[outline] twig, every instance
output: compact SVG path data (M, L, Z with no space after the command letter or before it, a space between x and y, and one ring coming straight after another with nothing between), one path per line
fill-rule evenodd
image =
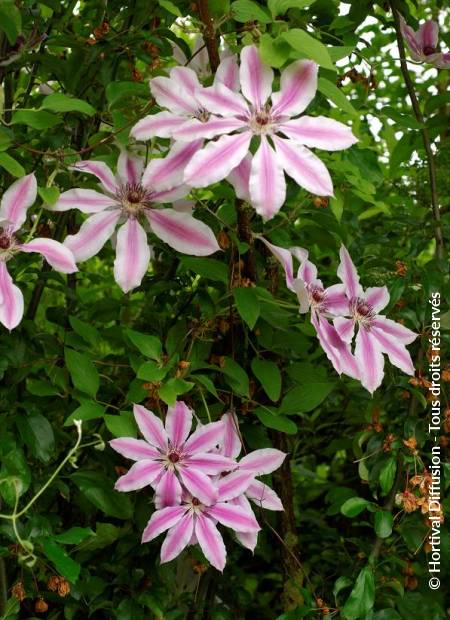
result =
M394 0L388 0L393 14L396 37L399 51L401 69L405 83L416 119L422 125L421 132L427 159L430 186L432 211L435 222L434 230L434 234L436 241L436 256L441 260L444 256L444 242L441 224L441 217L438 199L435 162L430 140L429 132L424 120L415 91L413 82L408 70L403 39L401 32L399 14L394 5Z
M197 3L199 16L205 27L203 35L208 53L212 73L215 73L220 63L220 59L218 47L218 43L215 32L213 21L209 13L208 0L199 0L198 5Z

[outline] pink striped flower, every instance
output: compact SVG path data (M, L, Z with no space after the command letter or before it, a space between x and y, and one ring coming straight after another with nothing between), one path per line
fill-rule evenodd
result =
M359 282L359 278L356 269L346 248L342 246L340 252L341 261L337 272L344 285L345 294L348 300L350 318L340 317L335 319L334 324L341 338L348 343L352 342L356 327L355 356L360 369L362 385L372 393L378 388L382 381L384 374L384 360L383 353L387 354L390 361L408 375L414 375L414 367L406 345L412 343L418 335L405 327L379 314L389 302L389 294L386 286L369 288L365 292Z
M222 489L226 485L235 486L240 480L242 491L235 497L230 499L230 503L240 508L248 514L251 512L250 500L261 508L277 511L282 511L283 507L280 499L274 490L264 483L255 478L259 476L269 474L279 468L287 455L276 449L266 448L253 451L246 455L239 461L237 470L227 474L221 479ZM242 446L239 434L237 416L232 412L228 412L221 417L224 427L223 439L219 450L222 455L236 460L241 452ZM244 532L236 531L236 536L243 546L253 551L257 543L257 531Z
M263 238L259 237L284 267L287 287L297 294L299 302L299 312L304 313L310 311L311 322L315 329L321 346L335 369L339 374L343 373L359 381L361 373L357 361L351 352L349 344L342 339L330 319L348 314L349 310L349 303L342 284L338 284L325 288L321 280L317 278L317 267L309 260L307 251L301 248L295 248L287 249L271 244ZM293 255L300 261L297 277L294 277L293 266Z
M317 64L308 60L301 60L293 63L281 73L281 90L272 94L273 70L262 63L256 46L245 46L241 52L240 81L242 95L234 92L223 84L215 83L212 87L196 90L194 99L203 109L219 117L203 119L195 118L177 126L172 135L178 140L189 142L199 139L221 138L210 142L194 155L186 167L184 177L186 183L195 187L203 187L221 180L235 170L242 183L248 176L248 191L251 202L259 214L265 219L270 219L278 212L285 200L286 186L284 171L301 186L316 195L333 195L333 188L331 178L325 164L306 147L314 147L332 151L348 148L357 141L348 127L334 120L324 117L299 116L313 99L317 89ZM253 136L258 139L259 145L253 159L246 158Z
M210 255L220 249L212 230L204 223L196 219L188 212L170 208L164 209L156 208L159 203L173 202L185 196L190 190L182 184L183 168L201 143L195 141L189 144L175 143L164 159L152 159L144 171L144 158L129 155L124 150L119 157L116 177L105 163L98 161L81 161L74 165L74 169L95 175L100 181L103 191L77 188L64 192L52 210L63 211L73 208L92 215L85 220L77 234L68 236L63 244L73 252L77 262L84 261L97 254L118 227L114 271L115 280L125 293L139 286L147 270L152 251L147 240L147 228L178 252L200 256Z
M438 46L439 28L437 22L430 20L426 21L420 26L418 31L414 31L406 22L402 16L400 16L400 25L402 34L410 51L411 58L416 61L431 64L438 68L445 69L450 68L450 53L441 53Z
M19 324L23 316L24 304L22 292L13 282L7 268L7 262L14 258L20 252L30 253L35 252L40 253L54 269L63 273L72 273L78 271L71 251L55 240L44 238L37 238L22 244L18 239L16 233L25 222L28 208L35 202L37 194L37 184L34 172L14 182L3 195L0 205L0 322L7 328L11 330Z
M155 505L159 509L180 504L182 497L182 487L205 506L213 505L217 500L219 491L210 477L237 468L234 461L213 451L221 441L225 426L221 421L199 426L189 438L193 412L182 402L177 402L174 407L169 407L164 425L158 417L141 405L134 405L134 416L144 439L123 438L111 440L110 444L114 450L136 462L127 473L117 480L116 489L120 491L132 491L151 485L155 490Z
M202 87L194 70L187 67L175 67L170 72L170 77L159 76L150 80L150 89L158 105L167 110L158 113L146 116L133 126L130 135L138 140L148 140L156 136L165 138L172 137L177 129L191 125L191 122L202 124L206 128L215 128L219 127L225 129L234 128L234 123L224 119L220 119L209 112L202 104L197 95L201 91ZM235 56L228 56L222 60L216 72L214 84L223 84L227 89L238 90L238 68ZM202 146L197 143L197 150Z
M260 528L250 508L248 512L244 506L228 503L242 493L240 484L230 485L225 478L217 483L217 499L207 506L196 497L189 494L184 494L182 504L178 506L171 506L155 511L149 521L142 538L143 543L151 541L162 533L169 530L161 548L161 562L165 563L175 558L190 544L198 543L208 561L219 571L223 571L226 561L226 550L222 536L217 527L217 522L241 534L256 534Z

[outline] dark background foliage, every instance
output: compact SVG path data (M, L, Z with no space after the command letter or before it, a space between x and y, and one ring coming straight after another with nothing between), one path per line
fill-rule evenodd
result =
M236 52L244 43L257 42L266 61L278 68L310 53L320 63L321 89L307 113L328 115L351 124L360 141L353 149L323 156L332 173L336 194L329 202L310 195L291 183L283 212L264 226L251 209L237 201L226 182L194 193L196 216L207 222L219 236L223 253L207 259L180 256L154 238L156 258L140 289L124 296L112 279L113 250L109 245L74 276L57 275L28 254L16 262L14 275L26 298L26 318L14 332L0 331L1 513L12 514L17 491L20 511L36 493L76 443L75 418L84 420L81 446L42 495L16 522L0 518L0 593L3 618L100 619L293 619L329 617L371 620L446 619L449 536L443 525L441 590L428 589L426 518L419 509L407 514L394 500L430 462L426 379L431 290L440 290L444 307L449 295L444 276L446 262L435 258L435 230L420 122L413 116L401 74L390 2L320 0L255 2L210 0L208 7L216 29ZM2 190L25 172L36 171L41 195L32 210L39 235L62 239L83 221L78 213L53 213L40 207L81 181L67 166L80 158L97 158L114 165L120 147L127 144L130 126L153 108L147 81L173 64L171 42L176 40L189 58L189 33L204 32L203 3L137 0L11 2L0 3L0 74L3 109L0 131L0 175ZM191 548L169 565L159 565L159 540L141 547L140 535L152 511L150 490L128 495L113 491L114 482L127 464L106 445L115 436L137 434L130 410L135 401L161 413L178 397L185 399L204 421L234 407L240 420L247 450L272 445L289 452L289 461L271 481L284 501L285 513L259 515L263 528L254 556L227 537L228 561L223 576L209 567L197 549ZM388 315L421 334L411 349L419 375L413 382L388 364L384 384L372 398L357 382L337 377L319 346L307 318L298 315L296 300L285 288L283 273L251 233L262 232L276 244L306 246L327 285L335 282L339 246L344 241L359 268L364 286L388 285L391 295ZM448 72L413 65L414 84L434 147L444 234L448 229ZM443 2L400 2L395 5L413 25L427 17L449 16ZM308 30L318 46L297 44L294 29ZM445 461L450 430L446 422L440 442ZM147 144L147 157L157 156L163 142ZM183 27L172 28L176 17L191 15ZM449 313L442 321L444 339L448 342ZM448 465L444 464L443 494L450 481ZM47 85L64 97L52 100ZM84 178L84 187L96 187L92 179Z

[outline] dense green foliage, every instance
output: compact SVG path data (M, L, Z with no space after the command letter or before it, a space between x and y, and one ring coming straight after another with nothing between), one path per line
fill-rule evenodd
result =
M450 327L444 258L436 258L435 229L422 127L412 112L402 76L390 2L321 0L208 0L214 26L234 52L255 41L265 61L277 70L296 58L310 57L320 65L319 93L307 111L313 116L323 114L351 125L360 142L349 150L320 154L332 174L336 195L329 200L313 197L290 180L285 207L267 223L239 201L226 181L191 193L198 217L214 230L224 251L206 259L178 254L154 237L155 257L141 286L125 295L113 280L114 251L110 244L72 276L55 273L35 254L21 254L12 273L25 296L25 319L15 331L0 330L0 513L21 512L69 454L63 467L38 499L15 520L0 519L0 602L4 619L61 618L262 620L333 617L348 620L441 620L447 617L450 539L446 523L441 527L441 588L435 592L428 587L426 507L422 513L423 488L411 481L430 465L428 366L431 291L439 290L442 297L442 358ZM83 218L78 212L56 213L41 206L55 203L60 192L79 185L80 175L67 168L80 158L102 159L114 168L120 148L127 145L130 126L156 108L146 82L174 64L170 42L177 42L189 59L193 34L205 31L196 6L190 1L44 0L39 2L2 0L0 4L0 178L2 194L15 178L35 170L40 194L31 212L39 236L61 239L77 230ZM161 414L178 396L193 407L201 420L216 419L231 407L236 410L247 449L274 446L289 453L289 459L270 482L284 502L285 512L257 514L263 527L254 555L227 537L228 559L223 575L208 566L197 547L190 548L170 564L159 565L159 540L141 546L139 537L152 511L150 488L128 495L112 490L127 463L107 446L111 438L138 434L130 409L138 402ZM283 270L253 234L263 234L276 245L307 247L326 285L335 283L340 243L348 246L365 287L387 285L391 296L387 314L421 335L410 348L418 373L414 380L387 363L384 383L372 397L358 382L336 374L319 346L309 319L299 315L296 298L286 289ZM449 229L448 71L411 63L411 74L434 149L444 237ZM396 6L411 24L449 14L442 2L397 1ZM448 464L450 416L441 433L443 509L450 508L445 492L450 484ZM168 141L152 140L146 147L149 159ZM77 440L76 418L83 420L81 445L70 453ZM84 178L84 187L96 188L95 180ZM401 493L412 492L409 505ZM191 16L174 27L175 19Z

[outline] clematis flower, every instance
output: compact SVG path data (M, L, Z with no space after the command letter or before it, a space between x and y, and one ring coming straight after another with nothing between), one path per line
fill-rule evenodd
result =
M24 306L24 299L21 291L13 282L7 268L7 263L20 252L31 253L36 252L42 255L49 264L56 270L62 273L73 273L78 271L71 251L55 240L44 238L37 238L22 244L16 234L25 222L28 208L35 202L37 194L37 184L35 175L31 173L14 182L3 195L0 204L0 322L7 328L11 330L19 324L23 316Z
M237 465L238 469L222 478L222 484L226 483L233 484L239 477L245 481L245 476L250 474L249 482L244 484L242 493L230 500L231 504L241 508L248 513L251 509L248 499L261 508L276 511L283 511L282 503L277 493L266 484L255 478L261 475L270 474L281 466L286 456L281 450L266 448L253 451L243 457ZM223 440L218 451L223 455L236 460L241 452L242 446L238 431L238 422L236 416L232 411L221 416L224 426ZM257 543L257 531L245 532L236 531L236 538L246 547L253 551Z
M437 22L430 20L426 21L420 26L418 31L414 31L406 22L404 18L400 15L400 26L403 37L410 51L411 58L416 61L431 64L438 68L446 69L450 68L450 53L444 53L440 52L438 47L439 29Z
M179 252L201 256L209 255L220 249L213 232L207 225L196 219L188 212L172 208L162 209L156 208L159 203L173 202L185 196L189 189L181 184L184 167L201 143L195 141L190 144L174 144L165 159L152 159L144 171L144 158L132 156L124 151L119 156L116 177L105 163L98 161L81 161L74 165L74 169L95 175L100 181L103 192L78 188L63 192L52 210L65 211L72 208L91 214L82 225L79 232L66 238L64 245L72 251L77 262L86 260L97 254L118 226L114 275L116 281L123 291L127 292L140 285L148 267L152 252L147 241L147 227L163 241Z
M173 57L180 66L187 66L194 71L200 79L208 78L211 74L208 51L203 36L199 34L195 36L192 54L190 58L188 59L179 45L171 41L170 42L173 52ZM214 81L220 81L233 90L238 90L239 86L238 67L236 57L226 45L221 37L221 49L219 53L221 62L214 77Z
M158 509L180 504L182 497L182 486L206 507L215 503L218 497L218 490L210 477L237 468L233 460L211 451L221 442L224 427L223 422L213 422L200 427L189 437L192 424L192 411L182 402L177 402L175 406L168 409L165 426L158 417L141 405L134 405L134 416L144 439L122 438L110 441L111 447L125 457L137 461L127 473L118 479L115 488L120 491L133 491L149 485L155 487L155 504Z
M386 286L369 288L365 292L359 282L359 278L356 269L346 248L342 246L340 252L341 261L337 272L344 285L345 294L348 300L350 318L340 317L335 319L334 324L341 338L348 343L352 342L356 328L355 354L361 373L361 383L372 394L381 383L384 375L384 360L383 353L386 353L390 361L408 375L414 375L414 367L406 345L412 343L418 335L405 327L379 314L389 302L389 293Z
M172 134L174 138L188 142L198 139L209 139L220 136L218 140L210 142L193 156L185 169L184 182L194 187L204 187L226 177L241 164L248 167L245 157L249 151L250 143L254 136L258 139L259 145L252 159L249 177L249 193L251 201L257 212L265 219L273 218L284 202L286 191L285 172L308 191L318 195L333 195L333 186L328 170L322 162L308 147L322 148L331 151L348 148L357 141L348 127L330 118L304 116L297 118L314 98L317 88L317 64L309 60L301 60L293 63L281 73L281 90L272 94L273 70L263 64L255 46L245 46L241 53L240 74L241 94L233 92L223 84L216 83L211 87L198 90L195 95L196 101L206 110L221 118L200 119L194 118L183 125L179 124Z
M143 533L142 542L148 542L168 530L166 537L161 548L161 562L165 563L175 558L190 544L198 543L208 561L219 571L223 571L226 561L226 550L222 536L216 526L217 521L237 533L257 533L260 529L251 509L248 513L243 506L230 504L228 500L232 500L242 492L239 484L233 487L224 479L217 483L217 499L209 505L205 505L196 497L185 493L181 506L171 506L155 511L151 517Z
M258 237L271 251L283 266L286 276L286 283L288 288L296 293L299 303L299 310L301 314L310 311L311 322L316 331L321 346L335 369L339 374L343 373L355 379L360 380L360 372L356 359L351 353L349 344L342 339L330 319L348 314L349 310L349 303L342 284L338 284L325 288L321 280L317 278L317 267L309 260L307 251L301 248L286 249L272 244L262 237ZM294 277L293 268L293 255L299 260L300 264L297 277Z
M193 119L208 126L223 129L234 128L235 124L225 119L220 119L205 109L197 97L197 93L201 91L202 87L194 70L187 67L175 67L170 72L170 77L159 76L150 80L150 89L152 94L159 106L168 110L155 114L149 115L140 120L131 130L130 135L138 140L146 141L155 136L166 138L172 137L177 128L183 127ZM235 56L228 56L222 60L217 70L214 83L221 84L232 90L238 90L238 68ZM197 144L197 150L201 147Z

